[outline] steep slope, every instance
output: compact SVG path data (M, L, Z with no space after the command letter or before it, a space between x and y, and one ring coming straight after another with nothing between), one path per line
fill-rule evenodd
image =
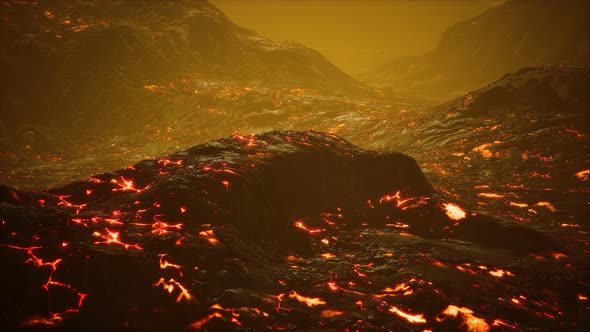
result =
M478 16L459 23L449 28L442 36L436 48L425 55L395 60L376 69L363 79L401 94L405 93L434 98L442 98L459 95L469 90L495 80L507 73L523 67L551 64L588 62L590 58L590 2L586 0L559 1L545 0L538 1L520 0L512 0L490 9Z
M262 85L268 87L307 88L334 94L364 94L361 86L315 51L294 43L276 43L260 36L256 32L237 26L215 7L206 1L196 0L156 1L68 1L52 0L39 2L17 1L4 2L0 8L0 39L1 103L0 128L6 135L19 134L23 126L50 121L61 123L63 131L72 126L88 130L93 126L105 131L105 127L121 125L120 113L134 114L138 123L143 117L168 111L150 107L149 91L143 87L167 85L173 80L204 80L233 81L245 85Z

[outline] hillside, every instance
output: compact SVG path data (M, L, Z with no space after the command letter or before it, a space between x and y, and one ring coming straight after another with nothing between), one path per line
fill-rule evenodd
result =
M414 95L437 99L456 96L500 78L505 74L524 67L559 63L572 64L586 62L590 59L590 2L586 0L559 1L543 0L539 1L519 0L512 0L492 8L478 16L453 25L443 34L436 48L424 55L397 59L377 68L364 76L363 80L368 83L376 84L389 93Z
M52 0L39 2L16 1L3 3L0 7L0 68L2 74L0 98L0 137L19 135L27 126L37 128L39 123L54 122L66 127L83 127L87 133L99 122L98 130L121 125L120 113L134 114L138 121L147 115L159 114L168 110L150 108L149 95L154 88L171 85L173 80L200 82L217 81L230 81L236 84L277 88L305 88L332 94L365 95L361 85L338 69L316 51L295 43L276 43L234 23L209 2L197 0L157 1L66 1Z

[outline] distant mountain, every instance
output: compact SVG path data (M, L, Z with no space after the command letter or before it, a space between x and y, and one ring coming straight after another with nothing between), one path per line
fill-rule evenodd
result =
M589 62L590 56L590 0L555 1L549 0L512 0L492 8L478 16L461 22L449 28L442 36L436 48L429 53L419 56L398 59L377 68L363 78L367 82L377 85L384 89L403 94L409 94L432 98L444 98L456 96L495 80L507 73L523 67L549 64Z
M96 0L78 1L50 0L37 2L21 1L5 1L0 7L0 70L2 74L0 94L0 124L11 129L33 119L37 121L74 119L80 114L89 114L98 119L103 112L113 112L122 106L138 109L134 102L145 97L145 85L166 85L177 78L228 80L271 87L308 88L335 94L364 94L362 86L315 51L295 43L277 43L258 35L256 32L237 26L212 4L199 0L155 1L124 1Z

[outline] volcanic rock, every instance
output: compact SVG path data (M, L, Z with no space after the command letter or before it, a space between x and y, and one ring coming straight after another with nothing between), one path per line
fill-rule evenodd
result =
M413 322L405 312L385 300L364 298L374 290L355 291L346 295L346 301L331 308L306 314L305 307L324 306L335 299L332 293L316 299L306 291L285 288L327 282L330 289L346 293L340 280L356 280L359 284L369 273L377 286L387 281L386 274L405 278L399 265L408 260L416 262L409 270L412 274L448 283L456 273L427 272L465 256L482 264L507 264L505 249L520 257L524 254L547 255L563 248L542 233L473 213L438 197L412 158L398 153L362 150L336 136L311 131L303 132L275 132L245 136L237 134L153 160L146 160L113 173L98 174L87 180L35 193L0 186L0 249L4 262L12 267L0 280L6 299L2 302L3 326L112 327L158 328L167 327L224 330L240 328L267 329L280 326L311 327L322 321L337 329L344 321L334 318L349 312L358 300L372 306L371 314L360 311L353 315L372 327L404 326L403 319ZM374 269L364 260L391 257L381 250L397 250L398 263L381 261ZM385 308L402 320L391 321L389 314L378 313ZM432 266L423 259L431 255L440 256ZM355 257L362 265L339 258ZM334 281L325 281L321 275L333 275ZM442 310L439 299L431 310ZM496 269L492 275L510 273ZM336 253L322 253L325 246ZM454 247L444 243L459 240ZM498 252L493 259L486 251ZM427 320L415 318L420 325Z

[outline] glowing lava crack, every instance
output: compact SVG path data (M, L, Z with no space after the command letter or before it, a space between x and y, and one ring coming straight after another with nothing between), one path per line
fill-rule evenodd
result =
M0 283L2 294L0 327L35 326L55 326L59 328L183 328L217 331L240 329L358 330L443 329L488 330L575 326L587 308L588 287L574 281L586 271L576 262L576 257L541 232L505 223L467 210L463 204L448 201L435 192L413 159L400 153L365 151L334 135L310 131L304 132L273 132L257 135L235 135L154 160L145 160L117 172L94 175L91 179L39 192L26 192L0 186L0 251L5 268Z

